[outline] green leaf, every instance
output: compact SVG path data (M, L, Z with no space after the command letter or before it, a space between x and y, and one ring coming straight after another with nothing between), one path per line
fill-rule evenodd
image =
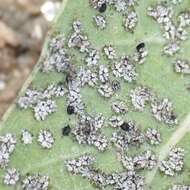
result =
M124 16L120 13L109 7L104 14L107 16L108 24L105 30L97 29L93 22L93 18L98 12L90 6L88 0L64 0L62 4L61 10L51 28L48 36L40 59L33 71L20 92L20 96L24 95L27 88L31 87L40 90L45 89L49 84L62 82L66 74L55 72L57 71L45 73L40 70L45 57L48 55L48 44L50 39L58 34L64 34L67 41L73 32L72 25L73 21L77 19L81 21L84 32L93 46L99 50L106 45L112 45L116 50L117 56L131 55L139 42L145 42L149 53L144 63L136 66L138 74L136 83L128 83L121 80L121 91L109 99L103 98L99 95L95 89L86 87L82 90L82 98L85 102L87 107L87 112L93 115L100 113L107 119L114 114L111 108L111 103L116 99L126 100L129 107L129 112L123 116L125 120L130 120L134 121L141 126L141 129L144 133L148 127L155 128L160 131L162 142L156 146L151 146L146 142L142 146L128 149L125 154L132 155L140 154L146 150L152 150L158 159L157 166L150 170L145 169L137 172L140 175L144 177L144 190L167 190L175 184L179 184L190 185L189 175L190 169L189 161L190 159L190 136L189 132L190 128L190 93L187 89L190 79L188 75L176 73L174 70L173 63L176 58L188 59L190 44L189 38L185 41L181 42L180 50L175 56L170 57L163 54L163 47L167 42L163 36L163 32L158 24L151 17L147 16L147 8L158 3L154 0L148 0L140 1L135 7L139 20L134 32L127 32L122 25ZM32 109L23 110L18 107L15 102L6 113L2 121L0 129L0 134L3 135L10 133L16 135L17 139L17 144L14 152L11 156L8 168L17 168L20 172L23 179L26 173L48 175L50 179L49 190L80 190L99 189L86 178L79 175L73 175L67 171L65 161L77 158L85 154L91 155L95 157L95 162L94 167L106 173L127 171L118 160L116 147L112 146L104 152L100 152L94 147L86 145L80 145L69 136L64 138L61 133L62 127L68 124L73 128L76 127L78 120L76 115L68 115L66 97L61 98L56 98L57 107L57 111L49 116L45 121L36 121ZM134 111L129 94L131 90L141 85L146 86L161 99L168 98L172 103L178 119L178 124L172 127L156 120L151 113L150 105L147 105L143 112ZM163 174L159 169L159 164L164 160L168 158L170 150L175 147L179 147L185 149L184 165L183 170L175 173L173 177ZM56 140L51 150L42 149L37 142L37 136L40 129L50 129ZM67 51L72 55L72 61L75 67L85 64L83 60L85 56L77 50L71 49ZM27 129L34 134L34 142L30 145L25 145L19 140L23 129ZM185 0L179 5L171 5L175 11L173 20L177 23L177 17L180 12L190 8L190 2ZM6 168L0 169L0 190L22 189L20 181L16 186L7 186L3 184L3 180ZM109 138L115 129L108 127L106 123L102 130L105 135ZM113 65L113 63L101 56L101 64ZM113 189L113 187L109 186L105 189Z

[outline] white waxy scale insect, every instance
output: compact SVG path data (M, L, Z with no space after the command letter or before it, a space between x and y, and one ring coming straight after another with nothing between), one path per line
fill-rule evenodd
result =
M152 97L152 95L149 89L145 87L141 86L140 86L138 87L137 87L134 89L130 91L130 95L132 103L136 110L140 111L144 111L145 107L146 104L149 103Z
M82 87L87 84L89 76L88 77L90 70L89 71L89 73L86 69L82 67L81 67L78 72L77 74L78 80L80 84L81 88Z
M120 77L123 77L123 66L121 62L115 61L114 66L112 69L114 76L122 78Z
M33 140L33 135L26 129L25 128L22 132L21 136L21 140L24 144L28 145L26 144L32 144Z
M48 52L45 59L43 64L42 67L42 71L47 72L53 71L55 70L58 72L65 72L70 66L70 58L66 50L65 45L65 38L63 34L61 34L54 37L50 40L48 48Z
M88 70L88 81L87 81L89 86L91 87L95 87L97 84L98 78L96 73L94 72L90 72L92 71Z
M120 114L124 114L128 111L126 105L127 104L123 101L117 100L118 101L114 101L112 104L112 108L114 112Z
M96 15L94 18L95 23L98 28L102 30L106 28L107 24L107 21L105 16L100 15Z
M182 171L184 163L184 149L180 148L175 148L170 151L169 156L167 160L164 160L162 161L160 166L159 167L160 171L164 173L164 174L169 176L173 176L178 172Z
M124 26L126 31L131 31L132 33L137 25L138 21L138 17L135 11L133 11L129 13L124 20Z
M187 31L183 28L182 27L178 27L176 30L176 38L182 41L184 41L188 39L188 35Z
M48 99L50 100L39 101L35 107L34 108L34 115L36 119L36 120L41 121L39 120L44 120L48 117L47 116L55 112L57 107L56 103L55 102L55 101Z
M84 155L76 159L68 160L66 163L67 170L72 173L77 174L85 174L82 172L85 172L85 168L86 169L95 162L95 158L91 156L87 155Z
M131 169L131 171L145 169L151 170L156 166L157 162L156 156L150 151L148 151L150 150L146 151L141 155L137 155L133 157L126 156L123 152L118 154L119 159L124 167L128 170L130 171Z
M159 4L153 7L148 7L147 14L152 17L160 24L164 24L170 22L171 17L172 19L173 13L173 9L170 7L165 6L161 4Z
M159 121L162 121L166 123L167 124L172 125L177 124L178 120L177 122L177 117L174 113L173 109L172 104L167 98L164 98L163 101L160 101L156 100L152 101L151 105L152 111L153 116Z
M108 141L106 137L107 136L105 136L101 134L96 134L98 135L94 134L96 135L91 135L91 138L89 140L89 145L91 144L95 146L98 150L103 152L104 151L107 149L108 149Z
M100 58L100 52L98 50L94 49L90 49L87 56L86 57L85 62L86 62L88 66L95 65L97 65Z
M0 144L1 144L0 148L3 152L12 153L15 149L17 141L16 140L15 136L10 133L5 134L4 136L0 136Z
M190 11L184 11L186 12L182 12L179 16L179 27L183 28L189 26L190 24Z
M131 62L131 61L128 56L126 56L122 58L119 62L117 61L116 60L112 69L113 73L113 75L116 77L122 78L126 81L130 83L136 81L138 74L137 74L135 65L132 63Z
M188 60L182 59L177 59L174 64L175 70L178 74L179 73L190 74L190 62Z
M109 60L112 60L116 58L116 52L114 48L110 45L109 46L105 46L103 49L105 54Z
M31 89L27 89L25 94L27 95L24 96L19 98L18 100L18 104L20 108L25 109L32 107L37 103L42 96L42 93L36 90Z
M106 82L108 83L102 84L100 85L98 89L99 94L104 97L109 98L114 94L114 92L110 83Z
M5 167L8 165L10 156L13 151L15 150L17 141L16 140L15 136L10 133L5 134L4 136L0 136L0 167L4 168Z
M73 30L78 33L80 33L82 30L82 24L80 20L75 20L73 23Z
M47 98L48 99L55 97L62 97L66 94L67 90L65 89L64 85L60 83L61 84L53 85L55 84L51 84L43 91L41 99Z
M5 174L3 179L3 183L7 185L16 185L16 184L19 180L20 179L20 175L18 171L14 168L10 168L9 170L8 168Z
M146 132L146 136L148 140L148 142L152 145L157 145L161 143L161 136L157 129L153 128L148 128Z
M112 116L109 118L108 124L112 127L117 128L121 126L124 122L123 118L120 116L114 116L116 115Z
M128 1L124 0L106 0L107 4L109 5L113 5L117 12L122 12L120 13L126 12L129 7L134 7L136 3L137 5L138 1L139 0L126 0Z
M54 143L54 139L53 135L50 130L46 129L41 129L38 135L38 140L37 138L38 143L42 146L42 148L48 149L52 148L52 147Z
M116 0L118 1L114 1L114 6L116 10L116 11L121 12L122 12L126 11L128 6L127 1L123 0Z
M107 66L105 65L100 65L99 68L99 78L102 83L105 83L109 81L109 70Z
M179 43L177 42L171 42L167 44L166 44L164 48L164 53L169 56L172 56L176 54L180 49Z
M92 87L95 87L97 84L98 78L96 73L91 71L92 70L88 69L80 68L80 69L77 75L78 79L80 82L80 86L82 87L87 84Z
M106 3L107 0L90 0L90 2L91 6L95 9L100 9L101 6Z
M37 174L39 175L30 175L26 176L24 180L22 182L22 186L23 190L48 190L49 184L49 177L44 175L45 176L41 175Z
M167 40L171 40L169 39L174 40L176 36L176 26L171 22L167 22L169 23L165 23L163 29L164 27L164 31L165 31L163 35Z
M6 152L3 152L1 149L0 154L0 166L1 168L5 168L8 164L10 160L9 161L10 155L10 154Z

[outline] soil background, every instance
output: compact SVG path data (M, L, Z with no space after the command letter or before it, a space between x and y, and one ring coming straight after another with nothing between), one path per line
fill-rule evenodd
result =
M45 2L45 0L0 0L0 118L1 118L9 106L15 99L22 85L31 71L38 59L40 55L46 32L50 24L45 18L41 11L41 7Z

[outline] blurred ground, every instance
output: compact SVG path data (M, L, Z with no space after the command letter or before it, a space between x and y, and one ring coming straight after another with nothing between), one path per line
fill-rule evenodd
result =
M47 17L48 16L41 13L46 11L47 7L47 1L43 0L0 0L0 118L17 95L17 94L23 83L31 71L33 67L37 61L39 57L46 32L50 23L47 20L52 18ZM52 5L52 1L50 4L48 0L48 5ZM48 18L43 17L45 16Z

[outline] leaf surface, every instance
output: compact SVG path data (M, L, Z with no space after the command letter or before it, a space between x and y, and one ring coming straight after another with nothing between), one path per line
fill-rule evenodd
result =
M190 126L190 93L186 88L190 81L189 75L175 74L172 63L176 57L185 58L189 58L190 39L182 43L180 52L174 57L168 57L163 55L162 49L165 42L160 28L156 22L151 18L147 16L147 8L151 5L156 4L155 0L141 0L135 8L138 15L139 21L134 33L124 31L122 24L123 16L112 9L108 9L106 13L108 20L108 27L104 30L98 30L93 23L93 16L98 12L89 6L89 0L64 0L62 6L60 14L57 17L50 30L50 34L58 32L63 33L68 38L72 31L72 21L78 19L83 23L83 28L93 46L100 49L105 45L111 44L115 47L116 51L119 56L132 53L138 43L145 42L149 51L149 54L144 64L137 66L138 74L137 82L133 84L122 82L120 93L110 99L106 99L99 96L96 90L86 87L82 92L83 98L87 106L87 111L92 114L101 113L107 118L113 114L110 105L113 99L117 97L128 100L129 91L139 85L148 86L161 98L167 97L172 102L179 121L176 126L171 127L155 120L148 108L143 112L137 112L131 107L125 117L130 120L134 120L142 126L142 130L152 127L160 131L162 140L161 144L157 146L151 146L145 143L143 146L132 151L140 153L148 149L153 150L159 159L159 163L167 157L171 148L177 146L185 149L185 154L184 167L183 171L172 177L165 176L157 167L150 171L145 170L140 172L145 178L145 190L167 190L174 184L183 184L190 185L189 175L190 169L190 136L189 132ZM88 180L78 175L72 175L68 173L65 164L66 160L80 156L86 153L94 155L96 159L95 166L105 172L109 173L124 170L117 158L115 148L113 147L106 151L101 153L94 148L86 145L80 145L69 137L61 137L61 130L62 126L69 123L73 128L76 124L78 119L74 116L68 116L66 110L66 97L56 99L58 107L57 112L48 117L44 122L35 121L33 112L30 110L21 110L14 104L5 115L0 128L1 136L9 132L17 136L17 141L16 150L11 156L9 167L17 168L24 175L27 173L41 173L50 176L50 190L88 190L97 189ZM57 83L63 80L64 74L55 72L45 73L41 72L40 68L43 61L43 57L47 55L47 46L50 35L48 35L41 58L25 84L20 94L23 95L26 89L30 86L40 90L46 88L48 84ZM31 130L35 137L42 128L51 130L55 139L55 144L51 150L45 150L41 148L35 139L33 144L28 146L22 144L19 140L22 130L25 129ZM183 10L190 8L190 1L184 0L180 6L174 7L176 17ZM82 61L81 54L74 50L69 50L73 57L73 64L80 65L84 64ZM106 127L102 130L109 137L114 130ZM0 190L9 190L14 188L0 184ZM3 175L6 170L0 169L0 181L3 181ZM106 64L111 64L105 58L101 58L101 63ZM18 184L17 189L22 189Z

